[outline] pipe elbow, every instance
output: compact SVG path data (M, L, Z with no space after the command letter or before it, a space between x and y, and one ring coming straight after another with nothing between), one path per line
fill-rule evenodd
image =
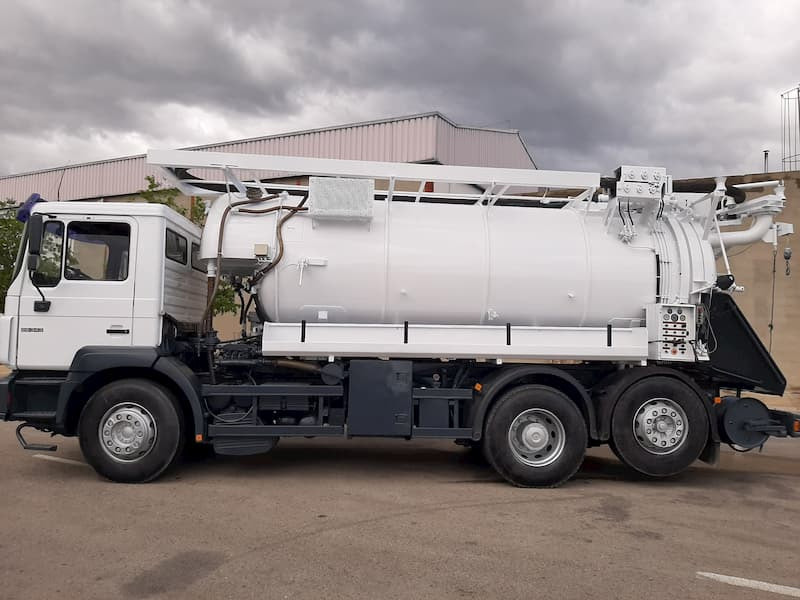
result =
M773 223L773 215L769 214L762 214L755 217L751 227L745 230L741 231L724 232L719 235L715 233L710 235L708 239L711 245L716 249L720 248L722 243L728 249L737 246L750 244L761 240L771 227Z

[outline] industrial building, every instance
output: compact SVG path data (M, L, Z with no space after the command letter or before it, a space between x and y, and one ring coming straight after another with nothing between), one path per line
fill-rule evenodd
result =
M226 142L185 148L189 150L379 161L515 168L537 168L534 160L518 131L458 125L439 112L421 114ZM133 199L147 186L146 177L150 175L162 179L160 170L146 164L145 154L53 168L0 177L0 198L22 201L35 191L49 200L89 200L124 201Z

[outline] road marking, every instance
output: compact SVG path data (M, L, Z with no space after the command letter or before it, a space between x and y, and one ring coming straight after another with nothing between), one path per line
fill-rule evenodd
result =
M80 461L55 456L40 454L34 454L32 457L52 461L67 464L88 467L88 464Z
M706 572L697 572L698 577L710 579L731 585L765 591L783 595L791 597L800 598L800 588L798 588L743 578Z

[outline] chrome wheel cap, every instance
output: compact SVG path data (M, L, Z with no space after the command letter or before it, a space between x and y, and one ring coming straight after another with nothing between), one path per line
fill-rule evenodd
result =
M115 460L122 462L133 462L141 459L151 451L155 443L157 435L156 423L151 414L143 407L134 403L123 403L115 406L108 410L101 421L98 432L99 438L104 451Z
M511 423L508 433L508 442L513 454L517 460L528 466L541 467L549 465L556 461L562 454L565 446L565 431L562 422L549 410L534 408L522 412Z
M668 398L653 398L642 404L636 412L633 421L633 429L635 438L641 447L653 454L662 455L669 454L681 447L687 437L688 425L686 415L680 405Z

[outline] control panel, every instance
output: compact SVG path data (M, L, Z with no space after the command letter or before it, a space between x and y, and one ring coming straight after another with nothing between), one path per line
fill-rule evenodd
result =
M649 357L656 360L685 361L693 362L698 359L696 355L696 306L689 304L654 304L646 306L646 312L649 342Z

